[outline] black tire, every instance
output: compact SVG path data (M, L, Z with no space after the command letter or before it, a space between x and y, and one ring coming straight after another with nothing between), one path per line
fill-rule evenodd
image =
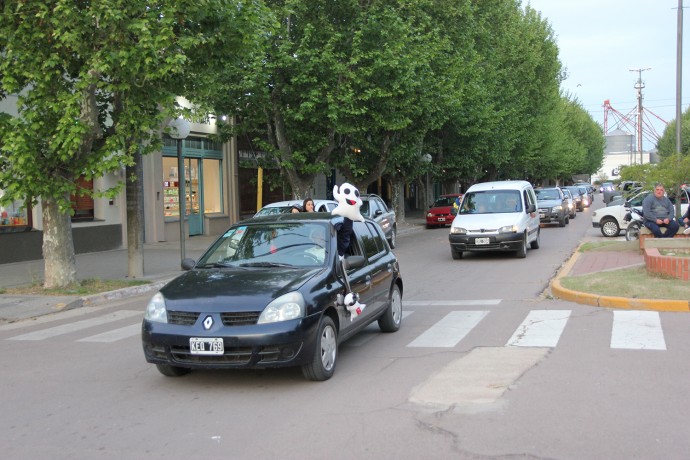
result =
M451 247L451 253L453 260L458 260L462 259L463 255L463 252L461 251L456 250Z
M389 245L391 249L394 249L396 246L397 241L396 238L397 229L395 225L394 225L390 236L388 240Z
M609 216L603 218L600 222L600 229L603 236L608 237L617 237L620 232L620 227L616 219Z
M383 314L379 317L378 322L379 327L382 332L394 332L398 331L401 325L402 317L402 297L398 286L394 284L389 297L389 304Z
M530 243L531 250L532 249L539 249L540 247L540 228L538 228L537 235L536 239Z
M577 213L575 210L570 216L571 219L575 219L577 215Z
M566 223L566 218L565 216L561 216L563 217L559 218L558 225L559 223L559 227L565 227Z
M519 258L524 258L526 257L527 249L527 236L528 235L524 234L522 239L520 248L516 253L516 257Z
M182 367L174 366L166 364L156 364L158 371L163 375L167 377L179 377L187 374L191 372L191 369Z
M429 224L426 224L426 229L430 229L434 228L434 226Z
M321 320L318 328L317 337L312 358L310 362L302 366L302 371L305 378L314 381L325 381L332 377L335 371L337 357L338 353L337 330L333 321L329 316L324 315Z
M641 225L637 222L631 222L626 229L625 236L626 240L629 241L639 240L640 231Z

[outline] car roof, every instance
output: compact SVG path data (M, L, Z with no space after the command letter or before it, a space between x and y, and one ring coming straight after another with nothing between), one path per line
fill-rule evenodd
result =
M531 188L532 186L530 182L521 180L514 180L512 181L498 181L478 183L471 186L467 191L468 192L484 191L493 190L513 190L527 188L527 187Z
M252 225L264 223L299 222L305 223L320 222L335 224L341 222L344 218L339 215L334 215L328 212L302 212L298 213L287 213L273 214L249 218L235 224L236 225L243 224ZM370 219L365 218L365 221L376 222Z

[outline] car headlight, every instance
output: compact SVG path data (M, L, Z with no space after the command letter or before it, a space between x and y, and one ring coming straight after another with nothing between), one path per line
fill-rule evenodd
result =
M427 217L433 217L433 215L430 211L427 215Z
M144 318L147 320L155 322L167 323L167 313L165 301L163 295L158 291L151 299L148 304L146 308Z
M558 205L559 206L554 206L553 210L556 211L561 211L563 209L562 206Z
M518 229L517 226L513 225L509 226L505 226L498 229L499 233L517 233Z
M467 230L463 228L459 227L451 227L450 232L452 234L463 234L463 235L467 233Z
M261 314L257 323L261 324L285 321L303 317L305 313L305 304L303 296L298 291L288 293L277 298L270 302Z

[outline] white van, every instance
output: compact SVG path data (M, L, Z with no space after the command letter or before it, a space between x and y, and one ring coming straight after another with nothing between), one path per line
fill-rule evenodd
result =
M476 184L470 187L463 197L458 213L452 223L449 236L452 259L461 259L464 251L515 251L518 258L526 258L527 244L533 249L538 249L540 244L540 220L537 211L535 191L528 181L496 181Z

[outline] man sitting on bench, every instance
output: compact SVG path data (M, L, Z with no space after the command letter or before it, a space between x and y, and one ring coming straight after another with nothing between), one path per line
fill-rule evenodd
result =
M679 231L679 225L675 218L675 212L673 204L665 194L665 190L663 184L657 183L654 189L654 193L646 196L642 203L644 219L644 225L653 233L656 238L671 238ZM660 232L662 227L666 229L665 233Z

